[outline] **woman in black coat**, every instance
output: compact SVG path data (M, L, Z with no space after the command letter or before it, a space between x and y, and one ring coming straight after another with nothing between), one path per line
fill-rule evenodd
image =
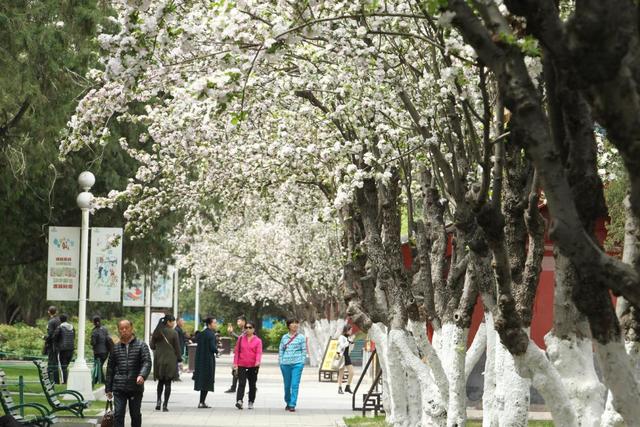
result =
M197 336L197 345L195 362L194 381L194 390L200 391L200 399L198 408L208 408L205 402L206 397L209 391L214 391L215 371L215 355L218 353L215 334L217 327L217 323L215 319L208 317L205 320L206 329Z
M177 364L181 357L179 338L177 332L173 329L175 325L175 317L167 313L159 322L152 335L150 346L154 353L154 362L153 367L154 379L158 381L157 390L157 401L156 410L160 410L161 400L164 389L164 402L162 408L164 412L168 411L168 402L171 392L171 382L178 379Z

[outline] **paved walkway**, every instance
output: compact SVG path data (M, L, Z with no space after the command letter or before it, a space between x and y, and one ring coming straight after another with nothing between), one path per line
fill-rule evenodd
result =
M142 406L143 426L186 426L193 427L254 426L258 427L273 426L301 426L308 427L341 425L342 417L358 415L351 410L351 394L338 395L336 383L318 382L318 368L304 367L297 408L295 414L284 411L283 386L276 355L265 353L259 374L257 386L258 390L254 410L246 409L247 400L243 411L235 408L235 394L223 393L231 385L231 356L224 355L217 359L215 392L209 394L206 400L211 409L197 409L199 392L194 391L190 374L182 373L182 381L173 383L168 413L155 411L156 385L155 381L146 381ZM360 368L356 368L355 383L360 373ZM127 416L127 426L131 425Z

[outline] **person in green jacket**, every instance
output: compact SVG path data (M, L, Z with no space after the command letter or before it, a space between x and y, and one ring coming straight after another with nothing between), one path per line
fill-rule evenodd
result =
M154 361L153 365L154 379L158 381L157 390L157 404L155 409L159 411L162 401L161 399L164 388L164 402L161 409L166 413L168 410L168 402L171 392L171 388L172 380L178 380L177 363L181 358L179 338L177 333L174 329L176 321L174 315L166 314L158 323L152 335L150 345L151 349L154 350Z
M217 329L217 320L208 316L205 320L205 330L198 334L195 362L194 378L194 390L200 391L200 399L198 408L210 408L206 405L205 400L209 391L214 391L215 373L216 363L215 356L218 352L215 333Z

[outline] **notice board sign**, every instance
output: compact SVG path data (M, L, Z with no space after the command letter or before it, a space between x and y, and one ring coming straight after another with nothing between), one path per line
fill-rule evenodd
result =
M329 339L320 365L319 372L319 382L337 382L338 374L338 370L332 368L332 362L337 352L338 346L338 339Z
M49 230L48 255L47 282L47 301L78 301L79 277L79 269L80 227L57 227L51 226Z

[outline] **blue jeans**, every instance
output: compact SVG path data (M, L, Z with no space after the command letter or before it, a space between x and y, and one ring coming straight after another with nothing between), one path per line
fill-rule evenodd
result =
M285 399L285 403L290 407L295 408L297 403L297 399L300 381L304 365L304 363L298 363L300 364L279 365L284 379Z

